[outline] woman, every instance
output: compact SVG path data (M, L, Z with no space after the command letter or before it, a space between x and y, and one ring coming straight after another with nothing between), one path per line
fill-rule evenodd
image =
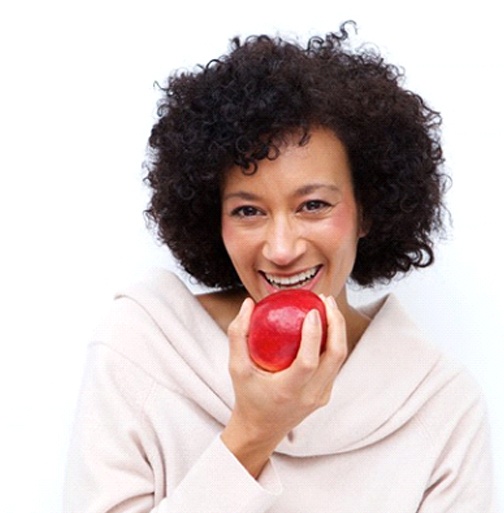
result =
M65 511L69 513L142 512L293 512L310 511L394 513L492 512L491 470L485 410L478 390L466 372L425 341L392 295L362 310L351 307L345 294L348 280L366 287L433 262L433 238L443 227L443 197L446 181L439 139L440 116L418 96L400 87L401 73L371 50L350 50L344 25L339 33L311 39L307 46L263 36L234 41L229 54L195 71L173 75L168 82L149 141L151 152L146 180L153 192L147 213L162 239L190 276L216 290L194 297L173 274L160 270L137 285L120 292L91 346L68 469ZM315 311L306 316L300 350L291 367L273 374L259 369L248 356L247 333L255 301L284 288L305 288L322 295L328 318L327 349L320 355L321 319Z

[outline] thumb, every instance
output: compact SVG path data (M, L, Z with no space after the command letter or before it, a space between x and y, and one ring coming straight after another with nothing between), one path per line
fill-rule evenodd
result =
M230 346L230 355L231 359L240 360L248 360L249 358L247 340L251 316L255 305L251 298L246 298L242 304L238 314L228 327L228 335Z

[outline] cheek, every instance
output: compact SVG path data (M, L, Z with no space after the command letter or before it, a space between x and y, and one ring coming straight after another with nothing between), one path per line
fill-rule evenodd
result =
M341 208L338 208L326 221L323 228L328 241L332 240L332 243L340 245L346 242L352 243L358 236L357 211L349 206L341 205Z
M245 260L250 254L251 243L250 238L246 236L246 234L231 222L223 218L221 226L221 236L226 250L235 267Z

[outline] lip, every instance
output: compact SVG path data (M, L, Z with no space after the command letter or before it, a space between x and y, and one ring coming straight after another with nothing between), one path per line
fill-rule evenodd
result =
M294 272L288 273L281 273L275 272L267 273L264 271L259 271L266 289L266 295L283 290L291 289L308 290L313 290L320 279L322 273L321 272L323 266L320 263L319 265L308 267L304 269ZM316 267L316 271L314 276L301 286L292 286L278 287L271 284L266 278L266 274L269 274L283 278L286 278L298 275L304 272L306 272Z

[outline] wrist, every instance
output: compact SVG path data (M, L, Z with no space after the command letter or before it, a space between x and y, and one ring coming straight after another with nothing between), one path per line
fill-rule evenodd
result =
M281 439L270 435L270 433L266 434L244 421L233 415L221 434L221 440L244 467L254 478L258 477Z

